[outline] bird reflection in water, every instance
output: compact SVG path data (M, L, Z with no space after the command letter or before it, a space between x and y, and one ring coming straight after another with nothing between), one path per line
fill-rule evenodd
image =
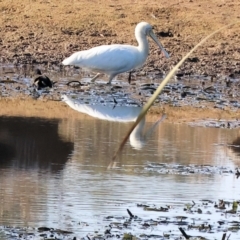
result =
M143 107L129 106L120 106L104 105L99 104L93 105L89 105L81 102L80 100L74 99L68 96L64 95L62 99L65 103L75 110L86 114L99 119L117 122L134 122L137 118ZM139 123L133 131L130 136L130 144L133 148L138 150L142 149L153 132L159 124L164 120L166 116L164 114L156 123L143 133L143 131L145 124L145 118Z

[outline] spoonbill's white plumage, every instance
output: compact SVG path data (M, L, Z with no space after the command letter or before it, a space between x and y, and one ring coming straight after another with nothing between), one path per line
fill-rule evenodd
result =
M136 120L138 116L142 109L142 107L120 106L116 106L113 108L112 106L94 105L88 105L81 102L65 95L61 99L68 105L75 110L86 114L99 119L118 122L132 122ZM143 134L143 130L145 125L145 118L141 121L133 131L130 136L130 143L132 147L139 150L145 145L149 137L156 128L160 122L164 120L165 116L163 116L149 129Z
M151 37L160 48L164 54L168 59L169 55L168 54L153 32L151 25L145 22L142 22L136 25L135 32L135 36L138 43L138 46L116 44L112 45L104 45L92 48L88 50L76 52L62 62L63 65L73 65L88 69L94 72L97 72L97 74L92 80L93 83L101 74L108 74L109 78L108 84L110 84L114 77L119 74L142 66L146 60L148 56L149 52L149 46L147 36Z

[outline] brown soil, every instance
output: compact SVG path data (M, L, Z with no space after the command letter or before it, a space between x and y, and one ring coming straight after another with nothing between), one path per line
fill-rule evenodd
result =
M159 68L163 71L167 71L186 53L204 37L220 27L240 20L240 2L236 0L191 0L187 1L175 0L128 1L110 0L101 1L73 0L68 1L62 0L43 0L39 1L33 0L0 0L0 7L1 18L0 29L1 34L0 41L1 63L35 63L58 64L73 52L104 44L120 43L136 44L134 33L135 25L141 21L147 21L155 27L155 31L162 43L171 54L171 58L167 60L162 58L155 44L151 43L151 53L148 60L146 69L151 68ZM199 74L203 73L212 75L218 73L228 74L240 72L240 49L239 45L240 37L240 26L238 22L234 27L226 29L216 35L197 51L181 69L187 74L195 73Z

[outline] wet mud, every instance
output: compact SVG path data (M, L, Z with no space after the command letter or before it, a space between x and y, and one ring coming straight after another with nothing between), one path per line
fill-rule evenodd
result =
M128 73L122 74L115 80L111 86L106 85L107 80L103 79L98 80L93 85L90 81L92 74L88 72L82 72L82 70L74 67L58 68L45 68L42 66L29 65L24 67L4 66L1 67L0 82L1 100L4 105L4 100L33 100L37 105L39 101L44 102L61 102L63 95L70 96L86 104L97 104L117 106L143 106L152 95L163 79L156 71L143 76L137 72L131 73L131 83L127 81L128 77ZM154 115L158 115L165 112L169 120L185 121L189 122L192 126L217 127L226 128L235 128L239 127L240 109L240 102L239 91L240 81L239 77L226 79L222 77L216 78L195 75L191 77L177 76L166 85L162 92L156 100L153 108L149 111ZM36 84L35 80L40 78L34 74L37 68L40 68L44 75L48 76L53 84L52 88L48 87L39 88Z
M47 227L41 227L37 228L27 227L22 228L18 227L0 226L0 232L9 239L14 239L18 240L23 239L41 239L80 240L90 239L94 240L117 239L133 240L134 239L188 239L192 238L197 239L217 239L221 240L224 236L231 237L231 239L238 239L240 227L238 206L240 201L230 201L218 200L214 201L206 199L199 201L190 200L179 207L175 207L167 205L160 206L137 203L135 207L140 209L148 214L150 218L142 218L136 215L130 209L126 208L126 214L119 216L106 216L98 226L99 230L88 233L84 237L79 237L79 234L69 231ZM89 224L86 222L78 222L81 229Z
M79 229L78 233L67 230L52 228L48 226L44 226L36 228L32 227L24 227L0 226L0 233L7 239L13 239L17 240L24 239L35 239L83 240L88 239L94 240L117 239L123 239L127 240L132 239L185 239L215 239L220 240L231 236L231 239L239 239L240 224L239 217L240 212L238 207L240 200L220 199L202 199L200 200L190 199L186 202L180 202L176 205L172 206L167 203L159 205L138 202L134 203L130 206L126 204L126 213L122 215L110 215L102 218L96 225L92 226L87 221L71 222L71 225L77 225ZM175 165L165 163L155 164L150 163L145 166L145 171L156 171L160 174L166 174L197 175L201 174L215 176L230 176L232 175L238 179L240 174L238 169L233 169L222 166L200 165L192 165L186 166L177 164ZM87 232L84 228L92 228L92 232Z

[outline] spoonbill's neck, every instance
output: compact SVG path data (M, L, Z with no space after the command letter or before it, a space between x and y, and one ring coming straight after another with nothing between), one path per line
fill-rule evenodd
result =
M147 36L143 34L140 32L135 32L135 36L137 40L138 43L138 47L137 47L140 52L144 54L145 57L147 57L149 53L149 45L148 41Z
M146 143L146 139L145 139L143 134L143 130L145 123L145 119L143 119L143 121L142 119L138 125L137 125L133 131L130 136L130 144L136 149L140 150L145 144Z
M145 123L145 119L146 118L142 119L136 127L135 127L130 136L131 139L131 137L133 138L142 139L143 137L143 130Z

